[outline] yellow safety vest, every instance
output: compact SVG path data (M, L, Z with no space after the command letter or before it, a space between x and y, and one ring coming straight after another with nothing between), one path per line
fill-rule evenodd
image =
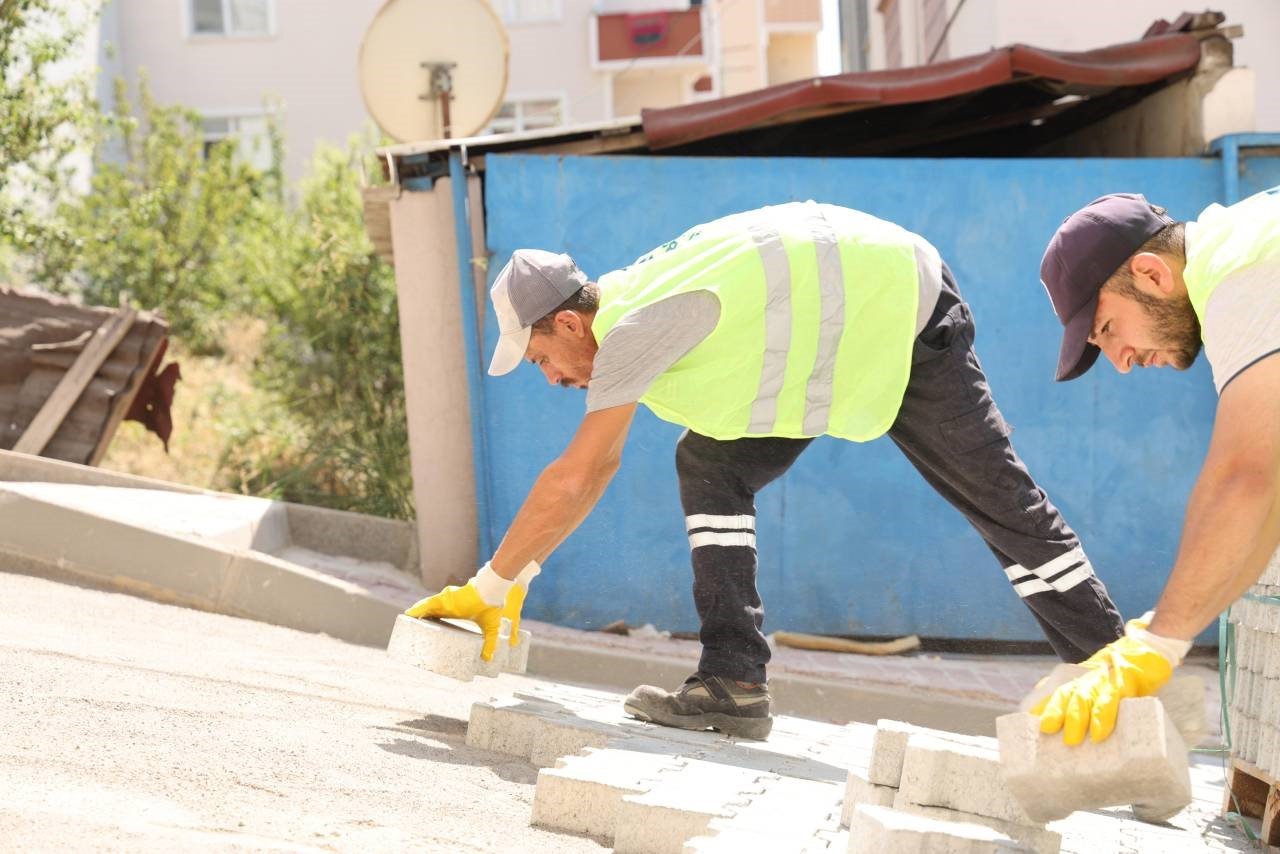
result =
M896 418L909 377L919 294L915 245L911 234L897 225L846 208L807 202L763 208L698 225L621 270L600 277L601 302L592 326L597 342L627 313L675 295L703 290L715 294L721 305L715 330L657 378L641 400L659 417L719 440L766 436L799 438L826 435L863 442L885 434Z
M1210 295L1223 280L1236 271L1259 261L1280 256L1280 186L1259 193L1229 207L1215 204L1205 209L1196 220L1186 224L1186 262L1184 278L1194 310L1202 323Z

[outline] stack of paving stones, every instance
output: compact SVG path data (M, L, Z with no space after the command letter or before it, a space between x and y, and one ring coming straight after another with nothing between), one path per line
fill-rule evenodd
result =
M1280 551L1277 551L1257 584L1249 591L1258 597L1274 597L1272 602L1243 598L1231 607L1231 617L1235 635L1236 681L1229 708L1232 737L1233 756L1252 764L1274 780L1280 777L1280 605L1273 600L1280 597Z
M481 660L483 637L477 625L470 621L419 619L402 614L397 617L387 648L390 656L438 674L462 681L470 681L476 676L496 677L501 672L526 673L531 634L520 629L518 646L511 647L511 622L503 617L497 646L491 662Z
M995 738L961 735L880 719L874 733L871 760L867 772L852 771L848 774L841 820L849 829L849 854L877 852L989 852L1020 851L1055 854L1061 847L1061 835L1028 815L1007 786L1000 762L999 744Z
M473 705L466 740L470 747L522 757L539 768L530 823L546 829L589 836L623 854L713 854L746 850L780 852L844 852L848 833L839 824L847 768L867 766L874 728L863 724L843 726L779 717L767 742L731 740L712 732L690 732L656 726L624 717L616 695L547 684L531 692Z

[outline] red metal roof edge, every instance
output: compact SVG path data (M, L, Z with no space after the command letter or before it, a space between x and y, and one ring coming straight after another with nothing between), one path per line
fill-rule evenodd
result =
M1017 45L934 64L900 69L848 73L791 82L721 99L663 109L643 109L641 117L648 148L660 150L758 126L789 113L841 106L903 104L938 100L980 90L1018 79L1042 78L1062 84L1104 87L1136 86L1156 82L1195 67L1200 59L1200 42L1193 36L1178 32L1081 52L1064 52Z

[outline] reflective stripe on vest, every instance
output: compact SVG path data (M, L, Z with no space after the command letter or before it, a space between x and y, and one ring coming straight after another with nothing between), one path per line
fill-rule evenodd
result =
M821 312L817 356L806 390L805 414L803 423L805 433L816 436L825 433L829 420L832 400L836 355L844 330L845 312L844 278L838 243L834 230L822 214L818 212L807 216L809 230L813 237L817 257Z
M778 396L784 382L792 330L790 262L778 231L759 226L751 227L751 236L759 252L764 271L766 291L764 318L765 336L764 355L757 395L752 403L748 430L751 434L768 435L776 425Z

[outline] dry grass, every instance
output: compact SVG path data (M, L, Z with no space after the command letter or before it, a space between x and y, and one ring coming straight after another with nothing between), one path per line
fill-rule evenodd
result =
M166 359L179 361L182 377L176 387L172 411L174 425L167 455L160 440L137 422L125 421L117 431L101 463L102 468L212 489L225 489L228 478L220 467L230 443L237 440L231 427L267 404L252 383L253 364L261 349L264 324L254 321L242 321L228 326L222 333L226 354L215 357L193 355L172 339Z

